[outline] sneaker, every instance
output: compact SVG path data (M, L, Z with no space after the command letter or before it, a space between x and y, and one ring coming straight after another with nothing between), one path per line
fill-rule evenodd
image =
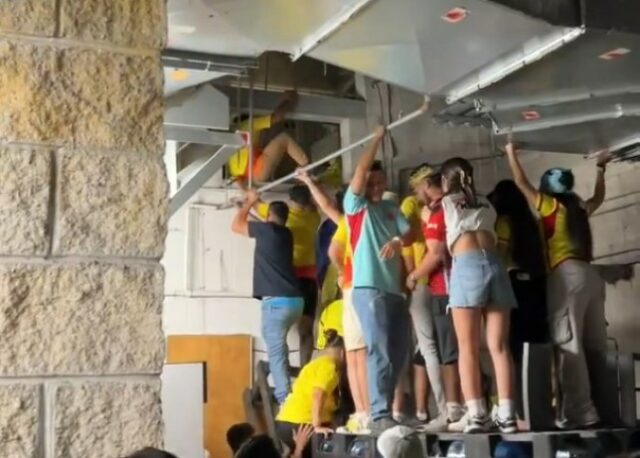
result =
M368 426L369 432L373 435L378 436L388 429L392 428L398 425L392 418L388 417L384 417L376 420L370 420Z
M425 432L433 433L444 432L448 430L448 423L449 425L448 419L446 415L441 414L419 429Z
M460 421L464 416L466 411L464 407L460 404L447 405L448 423L454 423Z
M353 413L349 418L345 426L342 426L336 429L336 433L342 434L365 435L370 434L370 431L367 427L368 420L368 416L365 414Z
M563 430L588 429L598 426L600 422L600 418L594 407L579 421L572 421L565 418L565 419L556 420L556 428Z
M427 413L425 412L417 412L416 415L416 420L422 423L427 423L428 417Z
M465 434L486 432L491 429L491 420L488 415L482 416L474 416L468 415L467 423L464 429Z
M468 419L468 413L465 412L464 414L458 421L450 423L447 426L447 431L449 432L456 433L460 433L464 432L466 425L467 427Z
M401 413L395 412L392 417L394 421L398 424L404 424L408 421L408 417Z
M497 414L494 420L495 424L503 434L513 434L517 432L517 421L515 417L509 417L502 420Z

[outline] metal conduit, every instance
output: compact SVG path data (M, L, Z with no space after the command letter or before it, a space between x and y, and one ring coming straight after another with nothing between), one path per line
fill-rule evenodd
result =
M300 169L304 171L308 171L316 168L321 165L341 156L347 152L372 140L376 136L373 133L350 145L338 150L323 158ZM425 96L425 102L420 108L397 120L386 126L386 130L390 131L424 114L428 109L429 96ZM287 175L265 185L257 189L257 193L263 193L295 177L298 172L296 171Z

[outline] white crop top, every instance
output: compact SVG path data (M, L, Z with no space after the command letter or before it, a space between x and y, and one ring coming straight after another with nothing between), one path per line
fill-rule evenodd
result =
M460 236L467 232L484 231L492 233L496 237L495 227L497 216L495 210L488 200L483 196L477 196L479 208L467 208L465 202L465 196L461 193L457 193L445 196L442 200L446 230L447 245L450 251Z

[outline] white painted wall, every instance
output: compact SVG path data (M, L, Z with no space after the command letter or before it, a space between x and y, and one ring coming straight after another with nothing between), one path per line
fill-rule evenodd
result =
M169 364L164 367L161 377L162 385L161 399L165 432L165 449L181 458L205 458L206 454L204 447L204 417L202 405L204 400L204 364Z
M237 191L205 187L170 219L165 254L162 262L165 268L165 301L163 315L164 335L220 335L247 334L254 337L254 361L266 359L264 343L260 336L260 302L252 298L252 279L254 242L250 239L233 234L229 228L236 209L218 210L214 205L225 203L230 198L238 195ZM288 338L292 364L297 365L299 344L295 328ZM218 184L215 177L207 186L214 186ZM267 199L285 197L276 195L267 195Z

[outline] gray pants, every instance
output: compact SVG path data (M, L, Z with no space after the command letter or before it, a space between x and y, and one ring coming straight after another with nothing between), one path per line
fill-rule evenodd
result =
M604 306L604 282L594 267L586 262L568 259L550 273L547 282L547 300L549 315L551 339L555 345L558 363L558 376L562 397L560 408L560 418L580 425L597 418L597 413L591 398L591 387L585 351L604 352L607 348L606 324Z
M422 284L418 284L411 295L410 309L409 309L419 348L424 358L428 377L438 410L439 415L447 415L447 410L445 394L436 341L435 325L435 321L430 303L431 297L428 286Z

